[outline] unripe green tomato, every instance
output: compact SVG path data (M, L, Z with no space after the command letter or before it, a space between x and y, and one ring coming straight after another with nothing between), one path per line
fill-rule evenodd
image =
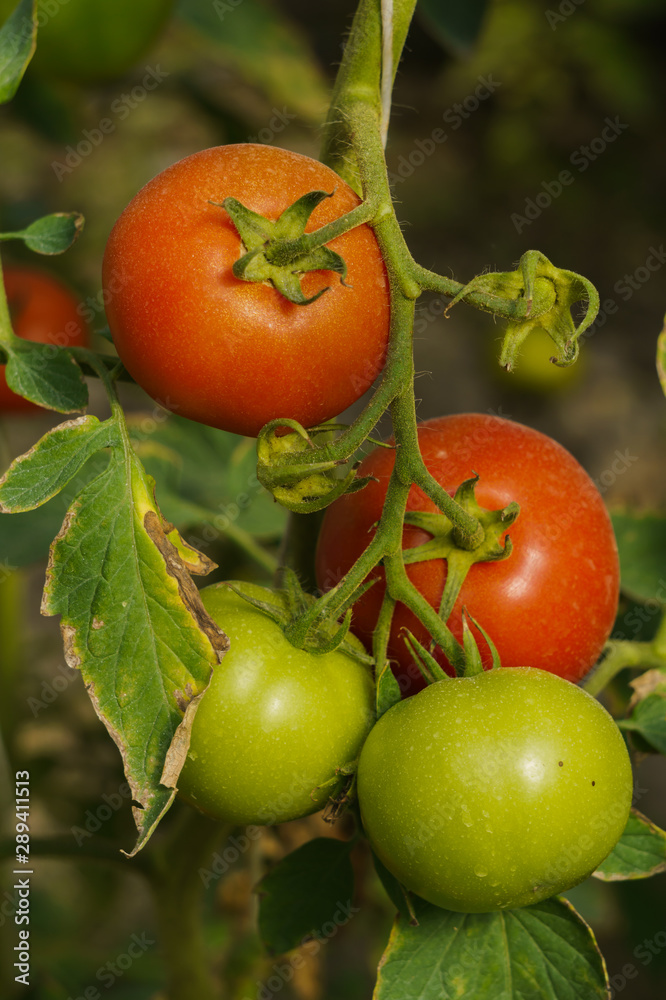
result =
M355 760L374 718L374 687L370 669L341 649L321 655L292 647L278 625L223 583L202 589L203 605L228 635L231 643L200 703L194 719L189 752L177 785L182 797L201 810L220 820L237 824L273 824L299 818L323 808L332 790L319 788L335 776L336 768ZM260 586L245 583L235 585L254 598L280 606L280 596ZM362 651L360 641L350 640Z
M134 65L150 47L168 19L173 6L173 0L37 0L37 46L33 60L34 69L42 74L77 83L94 83L110 79L124 73ZM17 0L0 0L0 23L4 22L16 5Z
M455 912L482 912L529 905L572 887L590 875L610 852L624 830L632 800L632 772L627 749L616 724L600 703L583 690L553 674L530 667L501 668L472 677L439 681L391 708L380 718L364 744L358 767L358 799L366 834L379 859L404 886L430 902Z
M564 367L555 364L550 360L555 354L555 346L553 341L543 328L537 327L527 336L520 349L520 354L513 370L508 373L498 366L496 352L497 344L493 343L493 369L498 381L509 389L540 394L554 392L575 384L584 375L586 364L586 354L582 351L574 364Z

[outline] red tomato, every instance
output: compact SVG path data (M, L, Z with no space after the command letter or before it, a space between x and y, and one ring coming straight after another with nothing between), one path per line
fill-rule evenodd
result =
M86 346L88 342L88 328L83 318L84 308L80 300L56 278L36 268L17 266L5 266L4 271L4 284L14 331L17 336L30 341L53 344L60 347ZM0 411L41 411L39 407L15 393L7 386L3 364L0 368Z
M321 227L359 204L356 194L327 166L299 154L256 143L211 148L194 154L170 166L141 189L115 223L105 251L103 270L108 320L120 358L136 381L159 403L183 416L239 434L254 435L272 418L289 417L311 427L340 413L368 389L384 364L389 325L389 291L385 269L373 231L364 224L330 243L349 265L346 286L334 273L322 271L304 273L301 286L307 297L330 285L320 299L308 305L291 304L269 283L252 283L233 277L232 264L245 252L236 228L219 204L229 195L272 221L303 194L317 189L335 193L314 210L306 231Z
M447 624L460 641L463 605L495 642L503 667L531 665L577 682L595 663L610 633L617 607L619 575L617 548L609 516L597 488L580 465L563 447L538 431L511 421L486 414L463 414L428 420L419 426L419 441L425 463L437 481L452 495L461 482L479 473L476 496L481 505L490 509L504 508L511 500L520 504L520 514L510 529L514 552L503 561L478 563L470 569ZM394 457L393 450L377 448L362 461L358 475L377 477L360 492L341 497L325 512L316 557L319 587L329 589L346 573L368 543L381 512ZM397 604L388 651L404 692L411 694L424 686L401 634L406 627L426 646L428 633L403 604ZM447 573L446 560L438 559L407 566L408 576L433 607L438 608ZM379 580L354 606L353 629L369 646L385 588L382 570L374 571ZM418 488L411 487L407 509L434 512L436 507ZM421 529L405 526L402 547L412 547L431 538ZM491 663L487 645L478 637L486 667ZM438 661L452 672L441 650L437 650Z

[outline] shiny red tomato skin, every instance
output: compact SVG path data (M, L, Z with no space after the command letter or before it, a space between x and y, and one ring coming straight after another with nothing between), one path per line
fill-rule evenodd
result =
M4 284L14 332L17 336L30 341L53 344L60 347L87 346L89 338L88 327L84 317L86 308L78 297L57 278L37 268L7 265L3 269ZM4 364L0 369L0 412L43 412L42 408L13 392L7 385Z
M469 572L449 620L450 629L461 640L463 605L489 634L505 667L532 665L575 682L585 675L597 660L613 626L619 592L619 561L611 523L600 493L583 468L561 445L538 431L515 422L487 414L461 414L432 419L419 425L419 443L429 472L452 494L461 482L478 472L476 496L482 506L495 509L517 500L522 510L509 532L514 552L505 561L476 563ZM358 557L372 536L372 526L378 521L394 459L394 451L379 447L363 460L358 474L377 478L360 492L342 497L325 512L316 555L318 584L324 591L334 585ZM396 605L389 651L404 694L412 694L424 687L421 677L400 633L407 627L424 644L429 640L424 628L402 604ZM447 572L446 562L440 559L407 566L408 576L433 607L438 608ZM375 571L379 581L354 605L353 631L369 646L385 587L382 570ZM435 506L416 486L411 488L408 504L410 510L435 511ZM424 531L408 526L404 529L403 547L410 547L430 539ZM485 666L490 666L489 650L480 638ZM452 672L440 650L437 659Z
M178 414L232 432L254 436L271 418L290 417L309 427L339 414L367 390L384 365L389 325L389 283L374 232L363 224L328 244L343 256L349 268L345 286L332 272L309 272L302 277L302 289L309 296L330 285L319 299L307 306L290 303L267 283L252 283L234 278L231 265L244 253L240 237L220 203L230 195L257 213L274 220L299 197L312 190L335 192L315 209L307 226L308 232L334 220L360 203L355 193L329 167L299 154L259 144L240 144L205 149L174 164L149 182L133 199L116 222L105 250L103 272L109 324L119 355L132 376L155 399Z

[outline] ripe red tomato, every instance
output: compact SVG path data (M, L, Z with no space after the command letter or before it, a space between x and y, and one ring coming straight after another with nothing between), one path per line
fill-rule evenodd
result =
M577 461L561 445L539 432L518 423L486 414L463 414L428 420L419 426L419 441L425 463L437 481L452 494L461 482L479 473L476 496L481 506L497 510L516 500L521 512L510 530L514 551L505 561L476 563L468 573L448 623L453 634L462 639L462 607L486 630L496 646L504 668L529 664L575 682L595 664L614 623L619 589L619 567L616 543L609 517L597 488ZM359 492L343 496L327 509L319 538L316 561L319 587L329 590L352 565L367 545L381 512L394 457L392 449L377 448L362 461L358 474L377 478ZM429 640L424 628L402 604L397 604L388 652L404 693L410 694L423 688L422 678L400 634L406 627L426 646ZM409 578L434 608L438 608L447 573L446 560L438 559L407 566ZM382 570L374 571L379 580L354 606L353 629L369 646L385 588ZM412 486L407 509L434 512L436 507L420 490ZM429 540L428 533L407 525L402 539L405 549ZM492 662L486 644L478 637L486 667ZM452 672L440 649L436 658Z
M19 266L7 266L3 268L5 289L14 331L17 336L30 341L53 344L59 347L86 346L89 338L87 325L83 318L84 308L80 300L58 279L36 268ZM4 365L0 367L0 411L29 411L38 412L41 408L13 392L6 384Z
M334 193L314 210L306 231L321 227L359 204L356 194L327 166L299 154L255 143L211 148L194 154L165 169L139 192L116 221L106 248L103 265L108 321L120 357L132 376L154 399L180 415L236 433L254 435L272 418L289 417L309 427L335 416L366 392L383 366L389 329L389 294L387 276L375 236L365 224L330 242L349 267L345 286L334 273L319 271L303 274L302 287L307 297L330 285L318 300L308 305L291 304L269 283L253 283L233 277L232 266L244 251L238 232L220 203L229 195L272 221L301 196L316 189Z

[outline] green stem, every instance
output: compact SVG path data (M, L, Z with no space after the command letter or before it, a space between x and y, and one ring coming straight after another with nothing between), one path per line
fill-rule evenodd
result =
M269 243L264 251L264 255L270 263L285 265L292 263L311 251L327 244L350 230L368 222L372 218L373 208L370 202L364 201L349 212L328 223L320 228L292 239L279 241L273 244Z
M356 144L350 145L348 115L351 108L362 101L375 108L378 124L378 134L383 152L383 144L381 140L383 122L382 109L382 91L387 92L386 78L382 89L382 29L381 0L361 0L356 12L338 73L325 126L321 159L335 170L359 193L364 189L361 180L362 172L359 168L359 148ZM390 82L394 79L417 0L394 0L393 21L393 53Z
M596 696L605 688L618 673L627 668L654 668L666 671L666 651L664 647L664 635L650 642L626 641L612 641L608 643L606 654L599 665L580 685L592 695Z
M337 617L347 608L375 565L384 559L390 599L404 601L430 629L436 642L439 637L451 644L448 628L409 582L402 559L402 530L408 495L412 483L417 483L455 525L463 547L474 548L484 536L480 522L462 508L432 477L425 465L419 448L413 384L414 377L412 339L415 303L421 289L414 277L415 266L394 212L382 146L379 71L381 64L381 12L378 0L361 0L334 92L331 113L327 122L323 157L350 182L350 175L374 209L370 219L387 267L391 299L391 325L387 361L383 381L367 407L350 428L335 441L313 449L305 458L306 463L346 460L369 433L386 406L391 405L396 443L396 459L379 525L373 539L345 577L289 629L289 639L301 646L311 627L326 616ZM398 60L413 7L413 3L397 3L396 8L399 25L394 36ZM353 165L348 156L351 143L354 154Z
M0 258L0 360L2 360L5 352L1 349L3 344L10 344L17 339L12 327L8 303L4 284L2 262Z
M320 529L323 512L319 511L311 514L305 514L290 512L282 544L279 561L280 568L290 569L295 572L301 585L305 591L314 592L317 587L314 563L314 556L316 544ZM278 571L276 582L276 586L281 586L282 574Z
M515 298L508 298L481 291L471 289L461 296L461 300L476 308L511 320L524 319L528 314L528 301L525 297ZM423 291L433 291L452 298L464 291L465 285L426 269L412 261L409 269L412 280L416 282Z
M660 622L656 632L652 640L651 644L655 654L661 657L664 663L666 663L666 612L662 612Z
M337 619L354 600L356 593L373 569L381 560L385 553L383 536L378 530L360 557L338 584L323 595L299 618L285 629L285 634L291 643L298 648L302 647L311 629L326 618Z
M447 517L457 530L456 535L456 543L466 549L475 549L484 538L484 529L476 517L468 512L448 494L429 472L422 457L418 440L418 429L413 388L413 363L410 352L412 371L407 391L396 398L393 405L392 414L397 445L396 452L396 465L404 482L413 483L420 487Z
M167 841L154 859L149 878L153 889L161 950L167 973L166 997L170 1000L219 1000L221 992L211 972L204 936L203 905L206 885L198 871L209 866L215 850L231 830L188 807L181 815Z
M278 570L279 564L278 559L257 542L250 533L234 524L230 523L224 530L223 534L236 544L242 551L261 567L266 570L272 575Z

